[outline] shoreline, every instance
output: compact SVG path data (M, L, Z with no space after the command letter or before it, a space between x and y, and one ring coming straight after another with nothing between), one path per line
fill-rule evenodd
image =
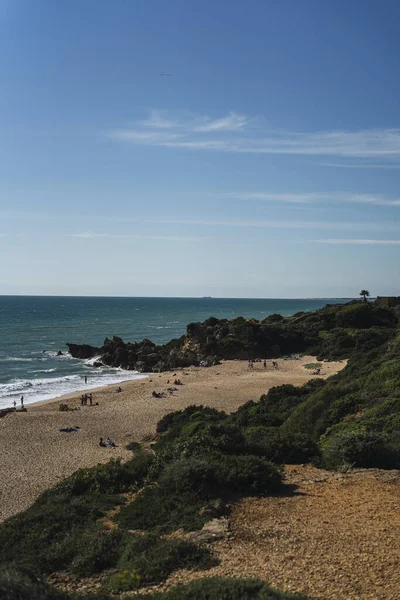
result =
M102 390L103 388L107 388L117 385L124 384L128 382L139 380L150 375L147 373L141 373L138 371L134 371L135 377L127 379L119 379L111 383L108 383L104 385L98 385L95 387L90 387L90 382L86 386L83 382L83 387L70 392L44 399L30 401L26 401L28 396L27 392L21 394L24 398L24 408L36 406L40 404L49 403L65 398L67 399L86 392L96 392ZM13 405L8 405L0 408L0 413L14 408ZM20 412L20 402L18 399L16 408L17 412ZM126 373L133 372L127 370ZM47 379L51 382L51 378Z
M69 393L43 400L38 400L27 404L23 403L25 407L35 407L41 405L50 404L65 400L75 399L83 394L88 392L93 393L97 393L105 391L115 386L120 386L118 385L128 383L139 381L148 377L153 374L143 373L137 372L137 377L130 379L125 379L94 388L87 387L79 389ZM0 411L5 409L0 409Z
M13 412L0 419L0 446L5 449L0 462L0 521L29 507L39 494L79 469L107 462L112 458L129 459L133 454L125 448L130 441L140 442L156 434L156 426L160 419L170 412L183 409L190 405L206 405L228 413L236 410L248 400L257 400L272 387L288 383L301 386L313 377L311 370L303 368L306 363L315 362L315 357L304 356L299 360L279 361L279 370L273 369L270 360L265 370L262 363L255 363L254 369L249 369L246 361L225 361L218 365L210 367L191 367L168 372L147 374L142 377L122 383L122 393L115 393L115 384L97 388L93 395L94 406L80 406L80 397L83 391L27 405L27 412ZM323 363L320 378L326 378L336 373L346 365L346 361ZM100 437L113 439L118 448L99 448L98 443ZM168 392L175 378L180 379L183 385L176 386L176 391ZM72 410L59 411L60 402L67 403ZM162 398L152 398L152 391L165 394ZM71 432L64 432L65 428L72 428Z

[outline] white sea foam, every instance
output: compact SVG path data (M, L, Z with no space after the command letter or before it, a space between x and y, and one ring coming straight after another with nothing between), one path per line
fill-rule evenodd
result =
M55 357L58 359L71 359L73 358L69 352L65 351L60 355L58 355L58 351L46 351L42 353L42 354L49 357Z
M32 358L16 357L9 356L5 356L7 357L0 357L0 362L31 362L35 359Z
M88 359L84 359L83 361L83 365L86 366L93 366L95 362L102 362L102 357L99 355Z
M88 390L104 386L123 383L125 381L143 378L148 376L135 372L124 371L119 369L101 369L94 371L92 375L88 375L87 384L84 381L84 375L78 374L73 374L62 377L52 377L32 379L16 379L6 384L0 384L0 408L8 407L12 406L14 399L19 403L20 396L24 396L24 404L28 405L38 401L46 400L77 392L81 390Z

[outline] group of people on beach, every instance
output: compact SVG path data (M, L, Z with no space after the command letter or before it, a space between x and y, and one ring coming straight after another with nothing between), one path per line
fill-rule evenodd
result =
M166 393L164 392L156 392L154 389L152 392L152 397L155 398L161 399L166 397ZM175 378L173 382L174 386L180 386L184 385L182 381L179 379ZM178 391L178 387L168 387L167 390L171 395L175 392ZM168 386L170 384L170 380L168 379L166 383L167 383ZM174 373L174 376L176 376L176 373Z
M93 404L93 400L92 393L88 394L86 393L81 395L81 406L86 406L88 403L89 400L89 405L92 406Z
M21 409L24 409L24 396L21 396L20 402L21 406ZM15 410L16 408L17 403L15 399L14 398L13 404Z
M248 362L248 367L249 369L253 369L254 367L254 363L259 362L263 362L263 366L265 370L267 367L267 361L265 358L263 361L260 359L249 359ZM272 365L273 369L279 369L279 366L277 361L272 361Z
M102 437L101 437L98 444L100 446L98 447L109 448L115 448L117 447L115 443L108 437L106 442L104 441Z

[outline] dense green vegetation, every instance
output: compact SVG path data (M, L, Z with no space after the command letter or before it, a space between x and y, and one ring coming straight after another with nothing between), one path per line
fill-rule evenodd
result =
M279 340L292 352L301 347L316 354L323 370L325 359L348 359L347 367L326 381L316 377L302 386L284 385L271 389L256 402L250 400L231 415L207 407L193 406L167 415L158 423L159 438L149 452L132 443L133 458L124 464L117 461L91 469L81 470L41 496L27 511L9 520L0 527L0 562L8 568L0 577L0 598L28 598L24 590L32 586L32 597L61 600L67 597L51 591L35 579L63 569L79 577L105 573L104 594L120 592L162 582L178 568L206 569L216 562L210 550L168 535L179 529L189 531L200 529L209 519L229 513L229 506L242 496L277 494L285 490L281 464L310 462L326 468L361 467L400 468L400 336L397 312L362 301L340 306L328 306L311 314L302 314L286 319L273 315L260 324L238 319L227 323L228 331L242 331L240 336L225 333L218 339L208 336L204 344L239 346L248 342L252 353L259 353L265 342L263 323L278 334L267 342ZM259 581L200 580L172 591L150 597L161 600L257 598L282 600L296 597L272 591ZM204 328L221 331L221 321L210 318ZM201 336L197 323L191 335ZM12 586L18 591L13 595L7 591Z
M257 580L243 579L229 579L205 578L186 585L180 585L167 592L133 596L139 600L307 600L305 596L287 593L271 589L268 585ZM109 600L116 597L114 592L112 596L104 592L94 595L69 594L60 592L53 587L48 586L44 581L25 572L2 568L0 572L0 600ZM118 580L121 590L133 588L124 588L124 584L136 581L135 576L124 572Z

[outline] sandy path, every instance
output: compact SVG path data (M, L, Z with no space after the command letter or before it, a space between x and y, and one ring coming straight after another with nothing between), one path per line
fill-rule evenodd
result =
M174 381L173 373L153 374L147 379L123 383L123 393L115 394L115 386L94 391L93 400L100 405L83 407L77 412L59 412L60 399L41 404L28 406L27 413L13 413L0 420L0 520L27 508L41 492L79 468L92 466L118 456L127 457L131 454L123 448L130 440L139 441L149 434L154 434L157 422L167 413L194 404L203 404L229 412L235 410L250 398L256 400L271 387L285 383L301 385L311 378L310 370L304 368L304 364L316 361L314 357L305 357L297 361L279 361L280 370L272 370L270 361L266 370L257 362L253 370L248 369L246 361L226 361L221 365L207 369L193 367L175 372L184 384L178 391L164 399L155 399L151 397L152 390L165 391L168 386L167 380ZM344 366L346 362L332 363L323 364L322 377L332 375ZM97 446L99 437L111 437L118 445L117 449L102 449ZM77 426L81 428L77 433L60 433L59 428ZM69 397L68 404L72 407L80 405L79 395Z
M221 561L220 565L206 572L180 572L172 575L166 584L159 589L207 576L232 577L252 577L267 581L271 586L325 600L399 600L400 593L400 471L360 470L345 474L324 471L308 466L290 466L286 467L287 481L298 485L297 494L285 497L247 498L235 505L230 518L231 534L228 539L213 544L213 550Z

